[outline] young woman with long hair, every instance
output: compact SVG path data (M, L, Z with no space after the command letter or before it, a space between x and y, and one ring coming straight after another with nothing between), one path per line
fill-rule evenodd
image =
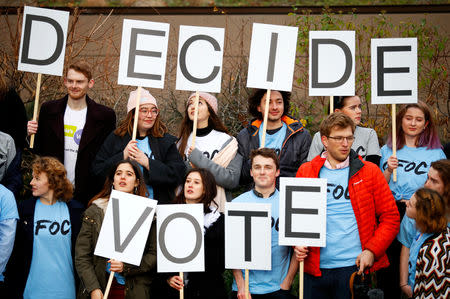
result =
M419 250L425 239L420 231L418 231L415 220L408 217L404 217L401 224L400 231L397 237L398 241L403 244L400 255L400 285L403 293L404 293L409 297L411 297L413 292L417 255ZM427 177L424 187L435 191L441 195L447 208L447 217L449 217L450 197L450 160L437 160L439 161L432 162Z
M417 103L409 104L404 106L396 115L396 125L397 150L396 157L393 156L392 145L392 135L389 136L387 143L381 149L381 154L380 167L389 185L395 199L402 221L406 208L406 204L416 190L423 186L427 178L427 174L432 162L445 158L430 109L425 103L420 101ZM400 278L399 266L400 264L401 244L398 240L394 240L387 251L388 256L391 266L382 271L386 271L381 276L380 280L384 287L386 297L398 298L401 294L399 276ZM393 170L397 168L397 182L393 181Z
M5 297L12 298L75 298L76 294L75 285L75 273L73 263L75 242L80 228L83 205L75 200L71 200L73 192L73 187L66 175L66 171L63 164L53 157L37 157L32 164L32 179L30 183L33 197L27 200L20 202L18 210L20 219L17 226L16 241L12 257L10 261L10 268L11 272L7 271L7 283L10 293Z
M110 270L115 272L109 298L113 299L126 298L130 299L149 298L150 286L156 266L156 229L153 223L145 246L144 253L139 267L94 255L94 252L112 189L141 196L147 196L147 190L140 168L136 162L129 160L121 160L111 170L100 193L90 200L88 207L83 216L81 229L76 243L75 254L75 264L81 283L77 298L102 298L106 287Z
M448 274L448 261L450 257L450 230L448 226L449 219L445 216L447 208L444 200L439 193L433 190L424 188L419 188L408 202L406 212L407 216L415 220L419 232L417 238L418 239L416 248L411 253L409 261L413 265L414 280L413 278L414 292L407 295L417 298L447 298L450 294L450 284Z
M223 277L222 276L225 269L224 262L225 257L224 250L224 215L218 211L214 203L214 199L216 195L216 184L213 176L208 170L199 168L189 170L186 176L182 191L176 198L174 202L178 204L189 204L202 203L204 208L204 240L205 262L205 272L197 272L187 273L187 283L182 281L180 276L176 275L171 276L166 280L170 288L169 294L174 298L178 298L178 292L183 286L185 289L185 299L201 299L214 298L223 299L227 298Z
M227 130L217 115L218 106L216 97L208 93L200 92L199 97L197 131L195 147L192 146L192 131L193 129L195 93L190 96L188 100L183 121L180 128L178 144L178 150L186 162L188 169L192 167L204 168L210 171L213 175L217 184L217 195L215 201L218 205L220 211L223 211L225 201L231 201L231 190L238 186L242 164L242 156L237 153L238 149L238 144L235 138L229 135Z
M175 144L176 138L167 133L167 129L161 120L160 112L155 98L146 90L142 88L141 92L140 105L138 113L137 136L135 141L132 140L133 127L137 97L137 90L131 92L128 102L127 109L128 113L125 119L119 125L117 129L108 136L98 153L93 164L93 171L96 176L105 179L107 173L116 162L126 158L137 162L140 166L143 173L144 181L148 191L149 197L158 200L159 205L171 202L174 197L174 190L182 181L185 170L185 166Z

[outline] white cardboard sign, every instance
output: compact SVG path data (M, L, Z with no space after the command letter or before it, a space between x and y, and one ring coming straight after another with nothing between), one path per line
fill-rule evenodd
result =
M52 75L61 76L63 72L65 51L67 32L69 17L69 12L28 6L25 6L22 27L22 33L19 53L18 70L22 71Z
M279 244L293 246L307 246L322 247L326 246L326 216L327 194L327 180L318 178L294 178L280 177L280 199L279 236Z
M124 19L123 24L121 48L118 78L118 84L156 88L164 88L165 73L170 24L136 20Z
M158 205L157 210L157 272L187 272L204 271L204 240L203 229L204 223L203 204L169 204L165 205Z
M355 31L309 31L309 96L350 96L355 95Z
M248 72L247 87L252 88L270 89L274 90L291 91L294 71L296 50L297 47L298 27L253 23L253 27L250 52Z
M371 74L372 78L371 93L371 104L394 104L417 103L418 99L417 82L417 38L384 38L382 39L371 39Z
M108 205L97 242L94 254L103 257L120 261L138 266L140 265L144 249L149 233L158 201L128 193L112 190Z
M237 203L227 202L225 205L225 268L230 269L271 270L271 204L249 203Z
M201 91L219 93L221 89L222 63L224 48L224 28L205 27L195 26L180 26L178 53L178 59L176 83L176 89L180 90Z

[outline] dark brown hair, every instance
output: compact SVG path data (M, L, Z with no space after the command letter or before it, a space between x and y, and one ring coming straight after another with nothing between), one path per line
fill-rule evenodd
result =
M90 64L83 60L80 60L69 65L68 69L67 67L66 75L67 77L67 72L71 69L72 69L85 75L89 82L92 78L92 72Z
M131 136L132 136L134 119L134 114L135 108L133 108L133 109L129 111L125 118L120 122L118 126L114 132L115 135L122 137L127 133ZM158 114L152 127L148 130L147 135L148 136L149 135L155 137L163 137L166 132L168 131L167 128L160 118L160 114Z
M320 132L321 136L326 136L328 137L334 127L337 127L341 129L344 129L348 127L351 127L352 131L353 134L355 130L355 125L351 118L343 113L341 112L336 112L331 114L321 123L320 128Z
M268 90L264 89L258 89L254 91L254 92L250 97L248 101L249 104L248 109L249 114L258 119L261 120L263 119L262 113L258 111L258 107L260 106L261 102L261 100ZM282 95L284 107L284 110L283 115L285 115L289 113L290 105L290 100L291 94L290 92L282 91L278 91Z
M120 165L125 163L130 164L133 170L138 181L138 185L133 194L145 197L148 195L147 190L142 173L138 164L136 162L126 159L128 160L122 160L118 162L110 169L102 190L89 201L88 208L96 199L103 198L109 198L111 191L113 187L114 177L117 169Z
M416 147L427 147L427 149L433 149L442 148L437 132L431 112L427 104L419 100L418 103L414 103L406 105L397 113L396 118L396 126L397 146L397 150L403 148L405 144L405 139L404 132L402 126L402 120L406 113L409 108L415 108L419 109L423 112L425 120L426 126L425 128L418 137L416 141ZM387 141L387 145L392 149L392 129Z
M419 188L415 193L416 201L415 205L416 211L416 217L415 221L417 226L422 233L432 233L439 232L447 226L447 222L445 204L443 199L438 192L430 189L424 188Z
M36 174L45 173L48 179L49 189L53 190L55 199L64 202L69 202L73 195L73 187L71 183L67 178L67 174L66 170L64 166L60 161L55 158L51 157L36 157L32 163L32 171L36 173Z
M203 187L203 193L199 202L203 204L205 214L210 212L209 208L212 202L217 206L217 204L214 200L217 194L217 189L216 182L213 175L207 170L203 168L193 168L188 171L184 179L183 184L183 190L178 194L174 200L174 203L179 204L186 204L186 199L184 193L184 186L187 178L189 174L195 172L199 173L202 181Z
M253 161L256 156L261 156L267 158L271 158L274 162L278 171L279 167L279 159L275 151L276 150L274 150L270 148L259 148L251 151L250 156L251 167L253 165Z
M431 163L431 167L436 170L439 174L439 176L443 183L444 187L444 192L442 196L443 197L446 204L447 210L449 210L450 208L450 160L448 159L444 159L436 161L435 161Z
M193 129L193 121L189 118L188 111L189 106L187 103L185 110L184 118L181 124L179 133L178 138L179 145L178 149L182 157L185 158L185 150L187 145L188 139ZM215 130L229 134L227 129L220 119L206 100L204 101L207 106L209 114L208 122L208 126Z

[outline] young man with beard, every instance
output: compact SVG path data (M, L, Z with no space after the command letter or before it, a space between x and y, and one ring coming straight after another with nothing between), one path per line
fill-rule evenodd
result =
M290 93L283 91L277 91L273 90L270 95L268 121L264 147L274 149L279 158L280 168L280 177L294 177L299 166L306 161L311 143L311 137L308 131L303 126L301 122L287 115L289 111ZM251 150L260 148L262 136L262 132L267 90L259 89L249 98L249 105L248 112L255 118L247 127L240 131L237 137L238 143L238 153L243 157L243 161L241 174L240 183L250 189L252 178L250 174L251 165L250 160L250 154Z
M60 160L64 165L67 171L67 177L75 186L74 198L81 202L86 204L101 186L95 184L90 173L90 169L97 152L105 139L115 127L116 117L113 110L92 100L87 94L88 90L93 87L94 83L90 65L82 60L69 66L63 83L67 89L67 95L60 99L43 103L39 115L39 121L28 121L28 135L36 134L34 150L36 154L43 156L53 156Z
M271 236L271 260L272 270L268 271L258 270L249 270L249 291L251 295L249 298L258 299L289 299L294 297L290 293L291 286L298 269L298 263L291 253L291 248L288 246L280 246L278 243L278 226L277 226L279 215L279 192L276 188L276 179L280 173L279 164L277 155L273 149L262 148L251 151L250 158L251 167L250 174L254 182L254 189L247 192L234 199L233 202L250 203L266 203L271 204L272 225ZM234 279L232 289L233 291L232 298L245 299L245 291L243 271L239 269L233 270Z
M381 171L375 164L362 160L351 147L354 140L355 124L351 118L342 113L338 112L329 116L320 126L321 139L326 151L317 156L313 160L302 165L297 172L297 177L322 178L327 178L327 192L326 247L295 247L295 253L298 260L305 260L305 298L350 298L349 278L353 272L365 273L387 267L389 263L385 252L399 231L399 214L392 194Z

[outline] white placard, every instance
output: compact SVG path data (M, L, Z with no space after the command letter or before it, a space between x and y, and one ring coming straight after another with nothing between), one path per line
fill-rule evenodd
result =
M394 104L417 103L418 99L417 82L417 38L385 38L381 39L371 39L371 104Z
M61 76L63 72L65 51L69 16L69 12L65 11L25 6L22 27L22 33L19 53L18 70L22 71L52 75Z
M176 90L201 91L219 93L221 89L222 63L224 48L224 28L205 27L193 26L180 26L179 38L177 71L176 84Z
M204 221L203 204L170 204L166 205L158 205L157 210L157 272L187 272L204 271L204 240L203 229Z
M252 88L270 89L275 90L288 91L292 91L292 85L295 62L295 57L297 45L298 28L290 26L272 25L267 24L253 23L253 27L250 52L248 72L247 87Z
M280 177L280 201L279 234L279 245L326 247L326 216L327 194L327 180L318 178L294 178Z
M271 270L271 204L249 203L237 203L227 202L225 205L225 268L230 269L267 270Z
M128 193L112 190L108 205L97 242L94 254L100 256L110 259L113 259L138 266L140 265L145 246L149 233L158 201Z
M120 58L118 78L118 84L156 88L164 88L168 44L170 24L164 23L124 19L123 24Z
M355 31L309 31L309 96L351 96L355 95Z

